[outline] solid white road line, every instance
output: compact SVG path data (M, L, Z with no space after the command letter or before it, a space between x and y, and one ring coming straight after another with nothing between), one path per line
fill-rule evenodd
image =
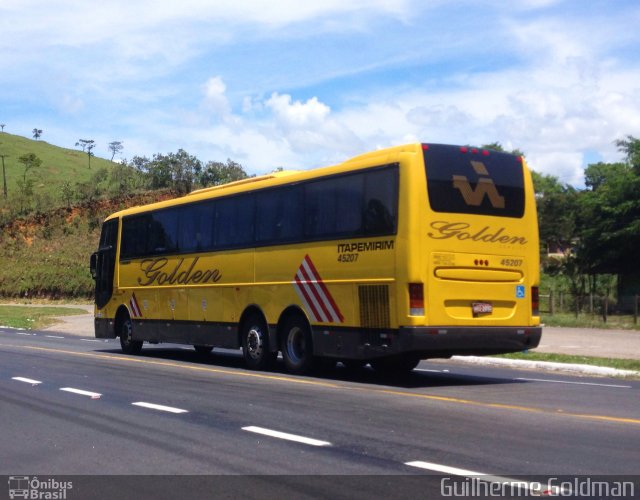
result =
M510 478L502 476L489 475L480 472L457 468L423 461L411 461L404 464L410 466L445 474L460 476L475 479L485 482L515 484L522 488L529 490L538 494L539 493L540 483L530 482L523 480ZM560 490L559 487L553 494L566 494L570 492L564 489Z
M43 383L40 381L31 379L23 377L12 377L12 380L14 380L27 383L34 385L37 385Z
M98 399L100 398L102 394L89 391L82 390L68 387L60 388L61 391L69 392L72 393L91 397L93 399Z
M189 411L187 410L150 403L144 402L135 402L131 405L168 412L177 414L186 413Z
M608 384L585 382L581 382L569 381L546 379L528 378L524 378L516 378L513 380L532 381L543 382L568 384L579 385L596 386L618 388L632 388L632 386L624 385Z
M315 446L331 446L330 442L323 441L302 436L282 432L255 426L242 427L242 430L272 437L292 441Z
M47 335L45 335L45 337L50 338L64 339L66 337L61 336Z
M413 368L415 369L412 371L425 372L433 372L438 373L442 372L442 370L428 369Z
M21 332L15 332L16 335L33 336L37 335L36 334Z

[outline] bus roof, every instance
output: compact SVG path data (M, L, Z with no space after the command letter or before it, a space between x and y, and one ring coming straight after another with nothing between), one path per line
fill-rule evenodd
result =
M108 220L113 218L145 212L217 197L239 193L251 190L292 183L341 172L346 166L355 169L371 167L373 161L381 165L390 162L397 161L398 155L402 153L413 153L422 152L423 143L412 143L373 151L356 156L336 165L321 167L308 170L288 170L278 171L263 175L244 179L220 185L199 189L181 197L155 203L128 208L112 214L105 219Z

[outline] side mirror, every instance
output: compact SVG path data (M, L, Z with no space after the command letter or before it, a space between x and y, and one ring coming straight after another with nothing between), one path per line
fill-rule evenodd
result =
M90 260L90 272L93 279L95 280L97 275L97 271L98 253L96 252L91 255Z

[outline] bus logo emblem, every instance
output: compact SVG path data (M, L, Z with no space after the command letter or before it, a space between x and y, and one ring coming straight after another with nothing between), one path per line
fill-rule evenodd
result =
M344 323L344 318L339 308L320 276L309 256L307 254L303 260L296 273L292 283L304 307L314 322L331 323Z
M458 189L462 195L466 204L472 206L480 206L487 195L491 204L494 208L505 209L505 201L504 197L500 195L484 164L478 161L470 161L475 172L480 176L474 191L466 176L457 175L453 175L453 184L454 188Z

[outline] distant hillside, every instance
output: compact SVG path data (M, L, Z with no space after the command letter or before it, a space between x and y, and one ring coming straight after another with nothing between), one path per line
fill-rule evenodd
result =
M89 274L89 256L96 250L102 221L110 213L126 208L172 198L175 194L166 190L127 195L116 199L104 199L71 207L62 207L15 220L0 226L0 297L91 298L94 283Z
M17 190L17 180L22 177L24 169L18 158L23 155L33 153L43 161L41 167L28 173L35 180L34 191L38 193L46 192L54 199L59 199L61 186L64 181L69 181L73 183L88 181L94 172L103 167L110 168L115 164L110 161L93 156L91 158L91 166L89 170L88 155L80 150L75 150L58 147L41 140L38 141L3 132L0 135L0 154L5 155L5 166L9 196ZM2 181L0 177L0 197L2 197Z

